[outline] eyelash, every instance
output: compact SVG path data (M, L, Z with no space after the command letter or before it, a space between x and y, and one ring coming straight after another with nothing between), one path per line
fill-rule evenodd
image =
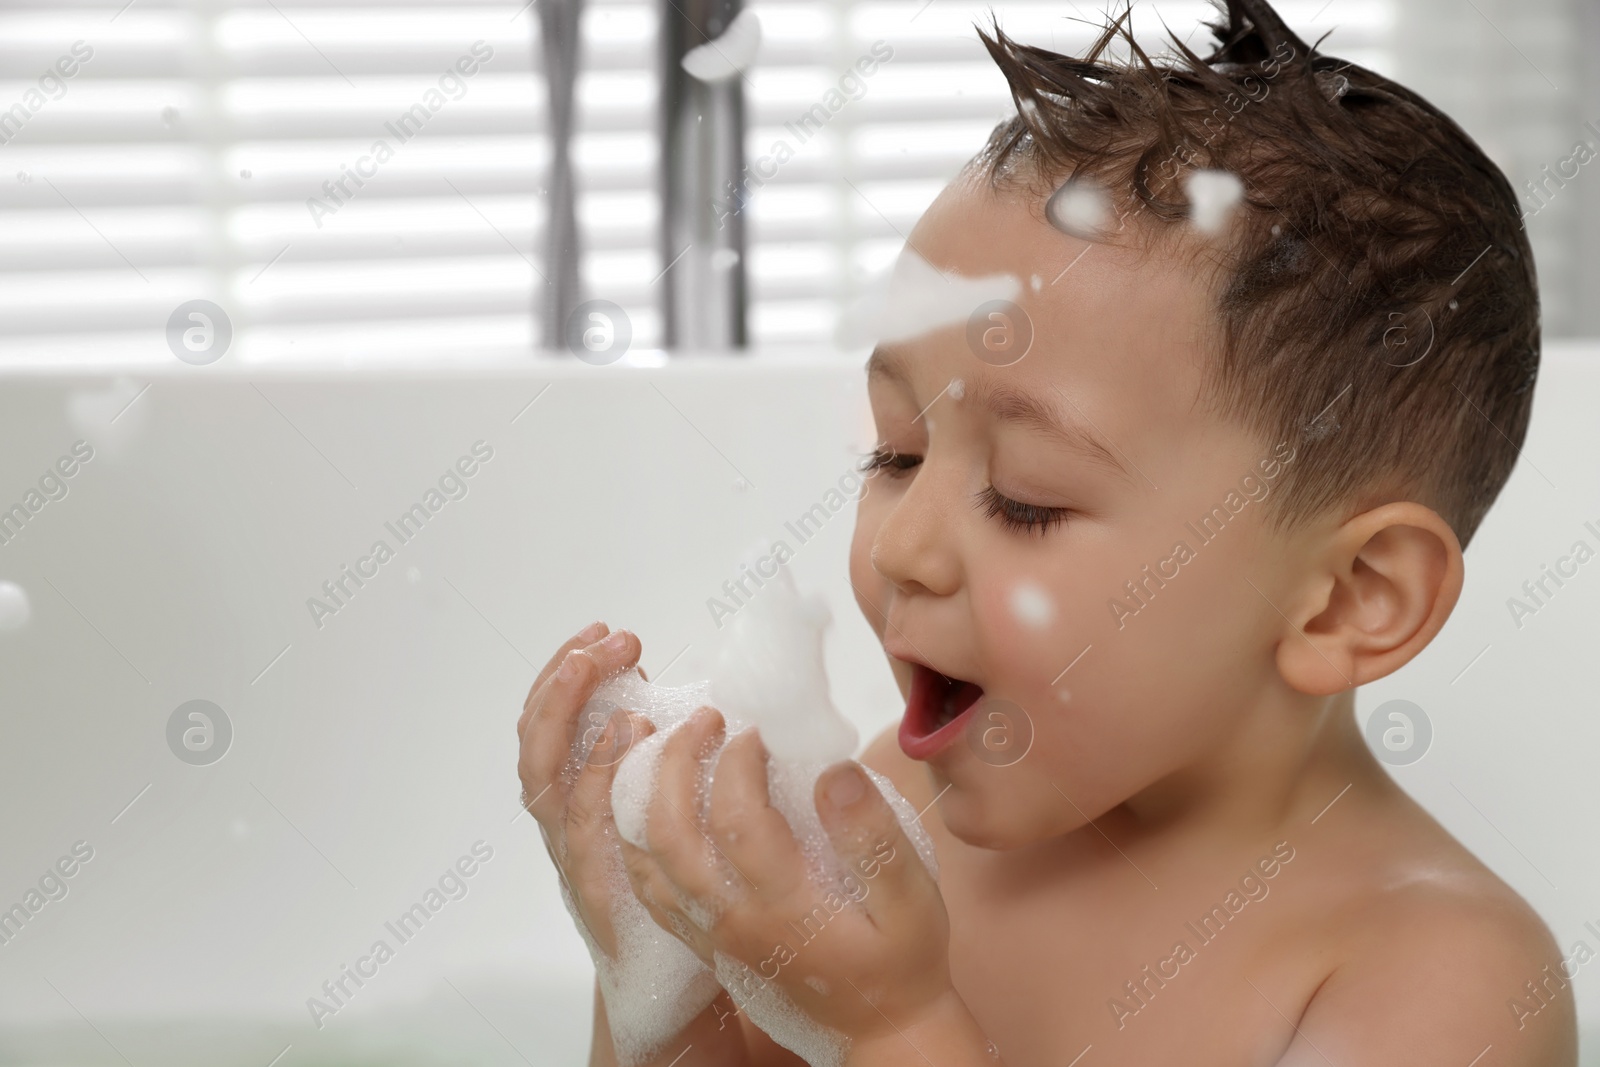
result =
M992 486L987 486L977 495L977 501L988 517L997 519L1008 529L1031 534L1036 533L1042 536L1052 528L1065 522L1070 512L1069 508L1032 505L1012 500L1002 495Z
M859 469L863 473L870 475L882 471L887 471L892 476L909 472L921 463L921 456L903 455L887 445L880 445L865 455Z
M998 520L1006 529L1020 532L1044 534L1054 527L1065 522L1070 512L1068 508L1032 505L1012 500L999 493L993 486L986 486L977 496L977 502L987 517ZM903 455L886 446L880 446L865 456L860 468L863 473L870 474L885 470L892 477L907 473L923 462L920 456Z

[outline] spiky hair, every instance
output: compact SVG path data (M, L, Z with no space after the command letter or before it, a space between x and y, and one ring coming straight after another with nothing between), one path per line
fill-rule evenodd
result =
M1373 71L1319 51L1294 34L1265 0L1213 0L1222 18L1208 24L1217 46L1203 59L1169 31L1176 55L1153 60L1133 37L1130 6L1109 22L1082 58L1021 44L995 26L979 34L1010 86L1019 113L997 127L973 165L987 167L992 182L1048 191L1067 179L1097 183L1145 239L1168 248L1203 245L1214 271L1220 349L1207 390L1224 415L1240 419L1267 439L1306 443L1274 499L1278 522L1405 498L1433 506L1466 544L1512 471L1528 425L1541 345L1535 268L1514 191L1502 172L1458 125L1422 97ZM1224 234L1201 243L1190 226L1186 179L1198 169L1226 171L1240 178L1245 193ZM1107 51L1117 39L1127 42L1127 59L1112 59Z

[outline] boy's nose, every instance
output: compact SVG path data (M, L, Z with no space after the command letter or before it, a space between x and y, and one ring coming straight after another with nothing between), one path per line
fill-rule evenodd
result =
M953 473L941 475L925 461L908 487L878 527L870 556L873 568L902 594L927 593L940 596L952 595L959 588L961 576L957 531L962 517L961 490Z

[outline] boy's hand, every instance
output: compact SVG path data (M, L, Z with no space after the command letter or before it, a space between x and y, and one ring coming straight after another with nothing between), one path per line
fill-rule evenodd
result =
M641 648L638 638L626 631L609 632L603 623L595 623L566 642L553 656L533 684L518 723L520 746L518 770L523 790L523 805L538 821L547 849L589 932L608 955L615 956L616 947L606 861L610 815L609 791L616 764L630 738L649 732L650 724L641 716L632 716L617 741L618 721L611 721L588 761L570 782L562 781L582 708L602 680L637 663Z
M750 967L749 983L773 982L816 1022L849 1037L855 1047L879 1047L905 1029L960 1008L948 975L948 919L940 893L880 792L852 760L824 771L814 792L817 811L837 853L852 876L843 889L819 885L809 876L807 861L784 816L769 803L766 750L753 729L731 738L716 761L708 802L702 806L701 757L721 740L725 727L720 713L705 707L666 741L660 759L657 793L647 813L648 851L623 843L623 855L636 894L663 928L678 935L709 963L718 952Z
M652 725L642 715L617 713L606 725L584 766L564 781L582 708L603 680L636 664L642 648L637 636L625 631L609 633L603 623L594 623L560 647L533 683L517 725L520 744L518 771L523 790L523 805L538 821L545 844L581 920L600 949L615 960L617 946L610 879L614 830L609 793L616 767L632 743L652 732ZM706 1065L742 1065L747 1060L740 1028L722 1026L717 1009L727 998L719 993L719 1000L689 1024L679 1038L664 1046L659 1062L666 1063L690 1043L698 1047ZM597 1032L591 1063L602 1065L615 1062L609 1036ZM584 723L583 729L596 729L598 724ZM595 1013L598 1024L604 1011Z

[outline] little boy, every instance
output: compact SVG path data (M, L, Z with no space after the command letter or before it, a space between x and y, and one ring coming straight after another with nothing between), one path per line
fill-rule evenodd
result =
M1576 1043L1572 1001L1552 938L1532 910L1392 783L1368 751L1354 718L1354 689L1405 666L1441 631L1463 587L1463 549L1511 471L1529 418L1540 341L1533 265L1511 185L1454 122L1393 81L1310 49L1262 0L1230 0L1214 54L1173 65L1104 59L1120 19L1082 61L985 34L1019 108L917 224L908 248L949 277L1012 276L1022 283L1005 308L875 349L867 373L880 442L858 513L850 577L907 702L902 722L863 754L924 814L942 872L936 883L855 763L832 767L817 784L817 808L843 862L873 870L867 893L801 944L793 931L817 898L792 833L768 803L761 739L749 731L726 740L699 827L700 752L721 740L721 716L705 709L666 743L645 851L623 846L632 887L657 920L708 961L717 953L757 968L814 1024L842 1036L848 1065L1423 1067L1572 1067ZM614 760L591 761L570 784L559 777L579 708L601 679L638 662L638 639L597 623L559 650L530 693L520 725L522 784L585 923L605 950L610 895L594 858L612 833L606 801ZM681 1066L795 1063L723 995L648 1062ZM593 1063L616 1062L598 994Z

